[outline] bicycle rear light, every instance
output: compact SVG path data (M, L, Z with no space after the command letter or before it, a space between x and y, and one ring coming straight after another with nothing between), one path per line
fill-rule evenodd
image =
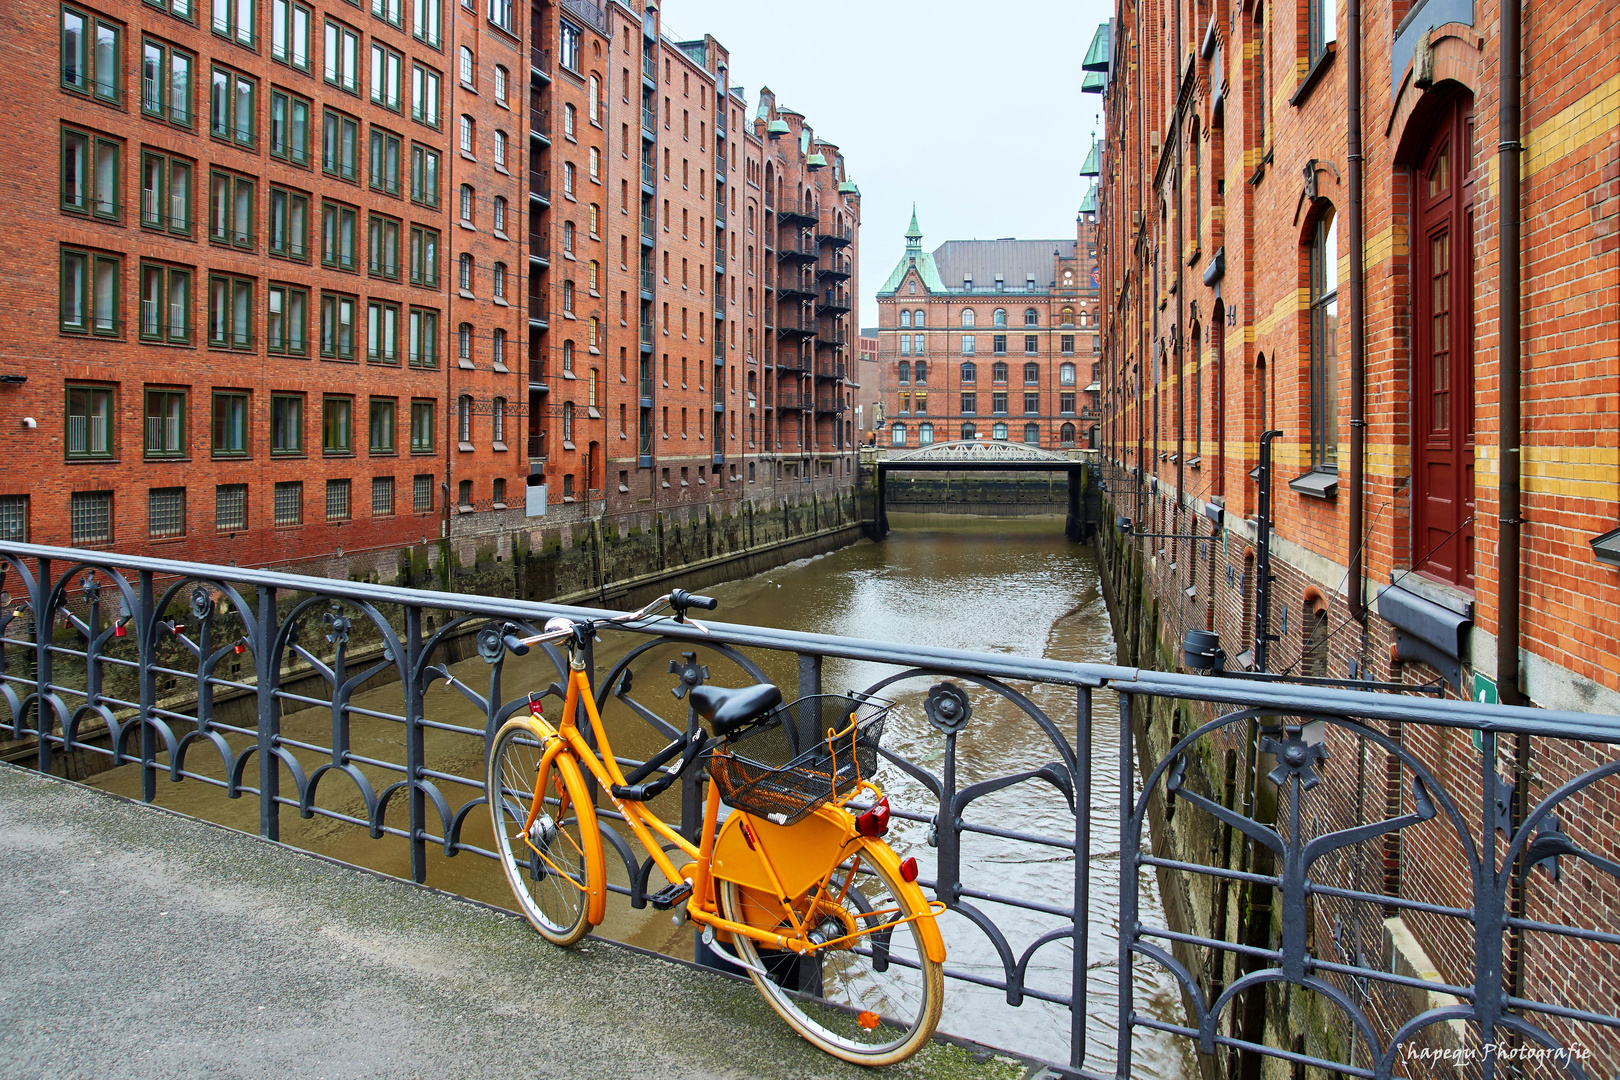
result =
M882 837L888 830L890 822L890 806L888 798L884 796L875 804L856 819L856 827L859 835L870 838Z
M918 874L918 865L915 857L907 857L900 865L900 872L903 879L909 883L916 881Z

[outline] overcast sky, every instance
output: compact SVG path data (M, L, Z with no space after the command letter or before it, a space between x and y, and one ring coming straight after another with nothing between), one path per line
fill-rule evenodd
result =
M1097 26L1112 12L1106 0L1015 0L994 4L941 0L926 4L900 0L671 0L662 6L664 34L689 39L711 33L731 52L731 83L745 88L751 118L762 83L776 92L778 102L802 112L818 136L838 145L862 194L860 326L876 326L875 292L900 258L914 200L928 251L949 239L1073 239L1078 209L1090 182L1077 176L1094 131L1101 133L1100 94L1080 94L1080 62Z

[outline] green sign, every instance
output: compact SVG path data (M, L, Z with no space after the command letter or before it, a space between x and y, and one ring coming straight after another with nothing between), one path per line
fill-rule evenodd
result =
M1474 672L1472 699L1475 703L1488 704L1497 704L1499 700L1497 684L1495 680L1481 672ZM1476 750L1484 748L1481 731L1475 730L1471 734L1471 738Z

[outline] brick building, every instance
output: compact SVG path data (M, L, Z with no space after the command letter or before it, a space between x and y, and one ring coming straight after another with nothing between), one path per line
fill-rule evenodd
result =
M1096 418L1096 366L1100 357L1096 285L1090 272L1096 257L1096 213L1087 209L1078 216L1076 240L949 241L925 253L915 213L906 237L906 251L878 293L880 318L877 330L884 445L897 448L984 437L1057 449L1091 446Z
M879 362L879 334L877 328L862 328L860 332L860 346L857 364L856 429L857 441L864 446L875 431L875 421L879 411L877 407L881 399L881 368Z
M794 116L785 140L768 90L752 122L717 41L661 38L655 11L590 1L242 0L96 3L21 3L6 41L8 149L1 171L16 201L2 233L11 259L0 320L0 389L16 422L4 442L14 481L0 486L0 535L252 565L375 553L381 567L404 545L565 531L607 513L688 512L711 502L774 501L849 490L840 370L860 199L840 155ZM805 352L827 359L822 410L784 424L776 417L765 296L769 216L760 206L767 173L791 180L829 224L809 239L831 293L815 292Z
M1201 536L1202 541L1109 539L1110 569L1127 625L1120 661L1156 666L1178 653L1185 629L1215 629L1234 668L1414 683L1443 679L1447 695L1620 714L1620 591L1612 536L1620 518L1614 297L1620 181L1620 123L1612 103L1620 53L1612 44L1620 13L1603 5L1523 9L1523 52L1503 50L1500 4L1387 1L1198 2L1119 6L1086 55L1087 87L1105 93L1107 133L1099 196L1104 337L1101 448L1114 470L1109 511L1145 532ZM1615 978L1614 960L1518 937L1507 945L1508 980L1528 997L1614 1012L1613 998L1564 986L1571 966L1588 970L1592 987ZM1467 903L1459 853L1444 844L1412 855L1397 837L1388 843L1375 891L1437 904ZM1407 914L1406 928L1443 979L1466 978L1473 951L1434 916ZM1272 435L1269 603L1257 586L1262 434ZM1519 768L1533 800L1569 776L1567 763L1534 759L1524 739ZM1579 842L1614 857L1613 833L1584 820ZM1537 917L1566 918L1576 897L1553 890ZM1620 904L1611 889L1590 893L1600 925ZM1390 817L1404 806L1398 774L1379 795ZM1428 762L1445 761L1445 743L1408 736ZM1610 1072L1620 1055L1610 1037L1585 1031L1604 1051ZM1322 913L1321 934L1343 913ZM1502 213L1522 189L1521 211Z

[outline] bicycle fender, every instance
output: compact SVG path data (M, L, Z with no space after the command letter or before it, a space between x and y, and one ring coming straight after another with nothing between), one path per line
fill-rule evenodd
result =
M900 872L901 859L884 841L875 839L863 839L859 851L869 861L881 865L912 907L928 912L915 921L928 958L937 963L943 963L946 958L946 950L936 921L923 890L913 882L906 882Z
M561 776L580 821L580 830L585 856L592 871L588 876L591 886L588 892L587 921L592 927L600 925L605 916L606 897L604 848L595 810L578 764L566 750L566 742L551 732L540 732L536 735L549 735L549 743L542 759L539 775L544 777L550 769L556 769Z

